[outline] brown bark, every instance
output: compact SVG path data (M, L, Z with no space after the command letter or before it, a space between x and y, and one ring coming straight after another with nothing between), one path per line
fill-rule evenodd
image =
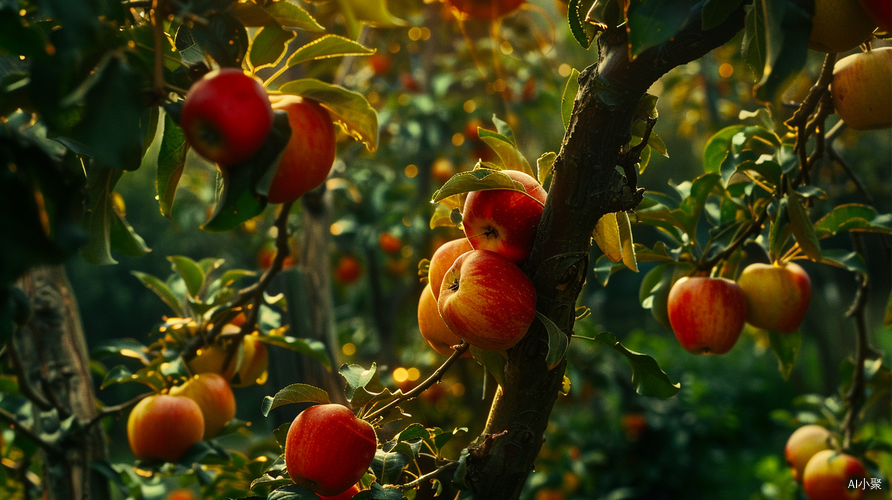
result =
M744 13L742 4L721 26L702 32L699 11L692 12L687 25L670 41L646 51L630 61L627 55L627 39L624 27L609 29L599 37L599 61L582 72L571 118L554 166L553 178L533 252L525 268L535 284L538 295L537 308L570 336L574 323L576 302L587 273L592 231L599 218L607 213L634 209L642 198L642 192L617 171L622 147L630 141L630 128L638 103L652 83L672 68L696 59L728 41L744 26ZM476 499L497 500L515 500L519 497L543 442L543 435L563 380L565 361L550 371L546 369L547 335L541 322L535 321L524 339L510 351L504 372L505 384L495 396L485 431L469 449L465 481Z
M22 391L34 404L35 421L31 431L45 440L51 440L55 446L42 448L42 459L44 463L44 489L49 500L86 499L105 499L110 497L105 477L90 469L91 462L107 459L106 442L100 426L87 426L98 415L90 373L88 352L77 304L63 266L34 268L18 281L18 285L30 299L33 314L27 323L17 329L10 343L10 348ZM60 427L61 422L72 416L75 422L69 433Z

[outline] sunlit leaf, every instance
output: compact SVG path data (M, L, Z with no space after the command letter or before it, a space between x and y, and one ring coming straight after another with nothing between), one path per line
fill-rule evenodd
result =
M175 316L181 317L185 316L180 305L180 298L162 281L156 277L149 274L135 271L130 272L141 281L144 285L155 293L164 302L173 310Z
M837 234L843 231L862 232L873 232L887 234L892 234L892 214L879 214L874 208L867 205L853 204L847 204L838 206L815 223L815 233L818 238L823 239Z
M320 59L343 56L361 56L374 54L376 49L371 49L361 44L347 38L335 35L325 35L297 49L289 58L285 67L291 67L304 62L316 59Z
M563 359L566 354L569 344L569 338L553 321L540 312L536 311L536 316L545 326L548 337L548 351L546 355L546 365L549 371L554 369Z
M593 238L596 244L608 259L613 262L619 262L623 256L623 246L620 237L620 232L618 227L616 214L609 213L602 216L598 221L593 232Z
M434 194L432 198L432 202L439 202L449 197L469 192L490 189L507 189L516 191L526 193L524 186L520 182L516 181L509 176L497 170L485 168L478 168L471 171L457 173L452 177L438 190Z
M260 28L255 34L251 41L250 48L248 55L248 60L251 66L256 69L270 66L274 66L279 63L284 56L289 42L296 37L295 32L285 29L277 23L271 23Z
M297 383L288 386L278 391L274 397L266 396L263 400L261 406L261 411L266 417L272 409L289 404L302 403L309 403L328 404L330 401L328 393L320 388L305 384Z
M579 71L573 68L565 86L561 101L561 116L565 131L568 129L575 101L575 99L579 89L579 84L578 80L579 76Z
M654 359L648 355L629 350L619 342L612 333L604 332L598 334L593 338L581 337L577 338L586 338L610 347L625 356L632 368L632 384L638 394L644 396L661 398L665 399L677 394L681 386L677 383L672 383L667 374L662 370Z
M363 143L369 151L373 151L377 148L378 136L378 114L362 94L339 86L313 79L302 79L289 82L278 89L283 93L297 95L317 101L333 115L336 121L347 134Z

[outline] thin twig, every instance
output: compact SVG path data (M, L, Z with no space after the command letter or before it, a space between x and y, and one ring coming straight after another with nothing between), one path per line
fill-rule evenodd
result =
M89 431L90 428L100 422L103 418L117 414L119 414L125 410L135 405L144 398L157 394L154 392L147 392L118 405L110 406L104 408L86 424L85 431Z
M869 295L869 283L867 274L858 273L856 276L859 286L850 309L846 312L846 316L855 320L856 332L854 367L851 386L846 396L848 409L843 422L843 432L844 436L843 449L849 449L857 426L858 416L865 398L865 384L864 365L869 347L868 343L865 312ZM863 247L861 235L852 233L852 240L857 253L863 255Z
M410 482L402 485L401 488L404 492L418 487L424 483L443 475L450 473L459 466L459 461L450 461L450 462L440 467L431 472L421 476Z
M454 346L455 351L444 362L437 370L421 383L400 397L392 401L386 405L365 416L365 420L370 420L375 417L381 416L383 418L399 404L404 401L411 400L418 396L435 383L439 382L445 373L470 346L467 342L463 341L458 346Z

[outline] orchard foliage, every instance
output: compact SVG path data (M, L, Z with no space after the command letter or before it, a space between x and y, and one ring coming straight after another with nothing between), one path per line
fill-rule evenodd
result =
M734 494L791 500L801 491L780 458L785 438L802 424L820 424L836 448L859 460L866 479L892 475L892 431L888 421L890 366L875 332L892 327L892 299L881 297L882 327L870 294L888 294L888 239L892 232L889 186L889 131L854 132L834 114L833 69L841 54L814 51L815 0L592 1L230 0L0 0L0 345L6 345L33 317L33 300L16 285L32 268L76 262L125 266L150 260L154 247L172 248L161 267L135 264L127 278L166 307L152 326L129 325L102 341L87 331L92 374L97 379L99 416L86 423L35 396L11 341L0 353L0 436L0 494L23 499L45 490L51 500L70 494L50 487L50 456L73 446L84 429L102 428L116 454L90 464L110 498L157 499L182 487L208 498L317 500L314 481L290 479L285 461L291 418L309 405L344 404L377 432L377 447L353 499L479 498L504 468L516 482L503 498L652 498L703 487L707 496L728 487L689 461L715 456L722 475L755 469ZM505 350L483 349L473 334L435 354L418 334L415 311L436 247L454 238L473 238L466 201L506 190L545 207L535 234L506 266L536 286L536 311L513 315L533 324ZM216 68L236 68L260 82L265 92L315 101L338 127L337 159L327 180L295 202L268 203L277 168L295 132L280 109L257 152L231 165L216 165L196 153L179 122L191 85ZM801 263L816 287L805 323L787 332L738 327L723 357L696 358L671 339L670 291L682 279L706 276L736 281L746 265ZM239 411L217 435L177 452L175 462L116 449L128 413L160 395L174 394L200 372L217 372L235 388ZM507 428L488 427L503 418L499 400L543 379L557 381ZM814 351L832 319L847 352L818 362ZM323 380L281 380L275 363L317 366ZM855 297L846 319L837 321L821 307L841 292ZM815 395L800 391L820 372L840 372ZM521 172L549 193L544 202L507 170ZM586 205L599 217L566 220L559 215ZM885 46L889 34L878 28L861 49ZM579 242L553 237L555 226L575 228ZM54 424L56 432L34 432L37 419ZM695 471L684 485L675 466ZM206 238L199 256L188 243ZM481 387L492 413L475 399ZM555 306L569 289L573 304Z

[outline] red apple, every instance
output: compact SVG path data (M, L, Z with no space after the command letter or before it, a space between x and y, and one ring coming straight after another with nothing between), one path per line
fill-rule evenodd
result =
M855 130L866 130L887 128L892 127L892 88L889 84L892 79L892 47L882 47L848 56L836 62L833 72L833 78L830 88L835 111L848 126Z
M201 409L194 400L184 397L159 394L143 398L133 409L128 417L127 434L130 447L134 455L141 460L160 460L168 462L178 462L189 448L202 440L205 424Z
M879 26L881 30L888 33L888 32L892 31L892 1L888 0L859 0L862 7Z
M486 250L473 250L458 257L443 279L438 302L438 309L443 320L456 335L472 345L483 349L504 350L514 346L525 335L535 316L536 308L536 291L531 281L518 266L499 254Z
M862 489L848 489L850 480L863 481L867 479L867 471L859 460L852 456L836 450L828 449L817 452L808 462L804 469L802 482L804 491L809 500L857 500L862 498L866 492Z
M355 495L361 491L359 485L354 485L349 489L340 494L332 496L320 496L321 500L350 500Z
M373 427L367 422L359 419L347 408L338 404L314 405L300 413L291 424L286 437L285 450L286 467L291 478L295 483L306 487L321 495L334 496L342 493L357 483L363 476L374 458L377 447L377 438Z
M832 435L829 430L819 425L811 424L800 427L794 431L788 439L785 448L785 458L791 468L791 472L794 480L801 481L803 477L803 472L808 462L817 452L831 448L832 442Z
M403 242L399 238L395 236L390 233L385 232L380 234L379 239L379 245L380 249L386 253L391 254L395 254L401 250L403 246Z
M541 218L547 193L534 177L519 171L505 170L501 172L524 185L525 193L506 189L481 190L468 193L464 206L462 224L465 232L473 248L494 251L514 262L521 263L526 260L533 246L537 227Z
M441 286L444 277L446 273L460 255L473 249L469 240L465 237L449 241L440 246L434 253L430 261L428 274L428 278L434 298L438 299Z
M217 373L201 373L194 376L182 385L174 387L170 390L170 395L186 397L196 402L200 408L204 419L204 430L203 439L209 439L217 435L235 415L236 405L235 397L227 380Z
M269 203L281 203L294 201L307 192L321 185L326 179L334 162L336 151L336 136L334 126L328 111L315 101L292 95L271 95L272 109L287 111L291 132L290 139L283 152L269 189L267 199Z
M360 278L362 272L362 268L357 258L351 255L343 255L339 260L334 271L335 279L342 284L351 284L355 282Z
M668 299L668 310L669 320L676 337L682 346L688 351L695 354L722 354L727 352L733 347L742 331L747 315L747 302L743 291L737 283L724 278L696 277L684 277L677 281L670 291Z
M744 269L737 281L746 296L747 306L747 322L756 327L783 333L789 333L797 330L808 308L811 295L811 286L809 277L799 265L791 262L784 265L774 265L759 263L752 264Z
M493 20L504 16L516 10L523 4L525 0L446 0L446 3L459 13L459 16L464 19Z
M201 155L224 166L246 160L258 151L265 141L273 123L273 113L265 89L258 81L235 68L224 68L210 72L191 86L183 104L180 122L188 143Z
M438 308L437 301L432 292L431 284L428 284L424 289L420 297L418 308L418 321L421 334L434 350L443 355L448 356L454 354L453 346L461 343L461 339L452 332L441 317ZM466 350L462 356L466 357L470 356L470 350Z

